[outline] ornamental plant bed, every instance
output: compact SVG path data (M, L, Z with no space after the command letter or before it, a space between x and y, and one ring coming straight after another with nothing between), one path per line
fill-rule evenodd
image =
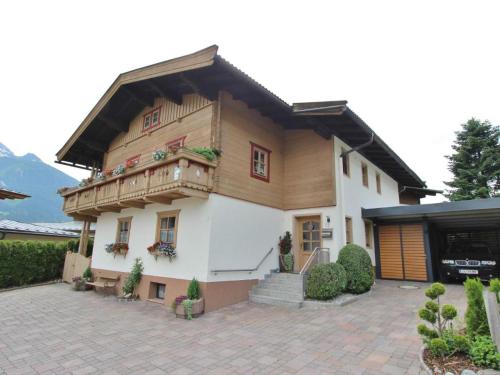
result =
M431 353L429 349L423 349L422 359L426 367L426 371L431 374L445 374L446 372L450 372L453 374L461 374L463 370L471 370L477 373L481 368L474 365L468 355L463 353L458 353L444 358L438 357L434 357Z

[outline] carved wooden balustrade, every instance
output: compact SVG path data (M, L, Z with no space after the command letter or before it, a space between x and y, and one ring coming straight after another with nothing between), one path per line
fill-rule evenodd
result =
M208 160L203 156L188 150L182 149L176 153L168 155L165 159L158 161L148 160L127 169L125 173L121 175L108 177L101 181L95 180L87 186L74 188L61 189L60 193L64 198L64 204L63 209L66 214L77 218L98 216L103 212L118 212L124 208L131 207L142 208L149 203L169 203L175 199L190 197L207 198L213 186L213 176L216 162Z

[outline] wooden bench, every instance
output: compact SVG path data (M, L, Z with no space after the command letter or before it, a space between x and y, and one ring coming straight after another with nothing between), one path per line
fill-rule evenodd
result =
M120 275L110 274L106 274L102 274L97 276L97 280L96 280L92 282L86 282L86 285L90 285L97 289L98 288L102 288L105 290L108 288L114 288L117 284L120 278Z

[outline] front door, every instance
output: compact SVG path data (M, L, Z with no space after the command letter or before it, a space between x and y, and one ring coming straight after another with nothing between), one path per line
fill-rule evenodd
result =
M297 231L299 243L298 265L300 270L303 266L316 247L321 247L321 223L320 216L313 216L309 217L297 217Z

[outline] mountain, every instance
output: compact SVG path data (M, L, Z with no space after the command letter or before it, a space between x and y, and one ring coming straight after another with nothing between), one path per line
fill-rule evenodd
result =
M31 223L36 222L62 222L70 220L62 212L63 199L57 193L57 189L66 186L73 186L78 185L78 181L55 168L45 163L32 153L21 156L17 156L6 146L0 143L0 188L12 190L27 194L32 197L21 200L0 200L0 219L8 219Z

